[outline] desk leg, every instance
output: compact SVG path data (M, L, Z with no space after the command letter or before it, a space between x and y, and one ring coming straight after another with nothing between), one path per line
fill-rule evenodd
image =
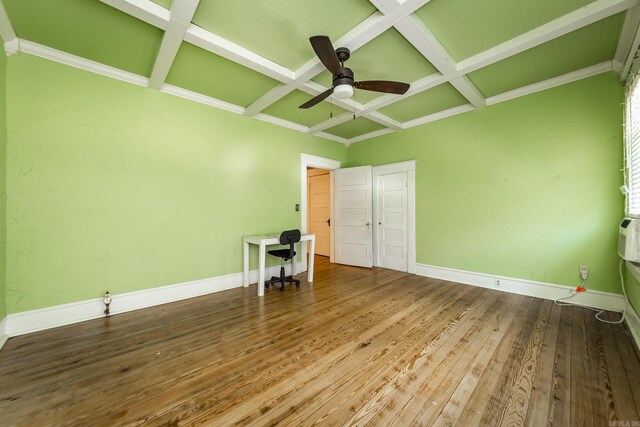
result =
M296 256L293 257L291 261L291 273L292 277L296 275L297 274L296 265Z
M264 296L265 274L265 265L266 247L264 244L260 244L259 249L259 266L258 289L258 296Z
M313 282L314 263L315 245L315 236L311 238L310 243L310 248L308 266L308 282Z
M249 284L249 243L245 242L243 242L243 286L248 288Z

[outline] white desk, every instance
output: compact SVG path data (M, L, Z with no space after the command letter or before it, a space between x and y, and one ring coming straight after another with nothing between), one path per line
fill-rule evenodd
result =
M259 266L258 289L257 296L264 296L265 268L266 246L273 245L280 245L279 238L280 234L269 234L263 235L247 236L243 237L243 281L244 287L249 287L249 245L252 244L259 246ZM300 242L310 241L310 245L307 280L313 282L314 255L315 247L315 234L302 234ZM296 263L295 256L292 260L292 275L296 275ZM300 254L302 251L296 253Z

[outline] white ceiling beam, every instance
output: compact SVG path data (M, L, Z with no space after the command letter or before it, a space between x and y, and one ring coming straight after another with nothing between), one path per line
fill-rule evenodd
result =
M0 36L4 43L4 47L6 55L13 55L19 51L19 41L4 7L3 3L0 0Z
M166 78L178 52L187 30L190 25L197 8L200 0L173 0L171 6L170 15L170 19L163 37L150 78L149 87L153 89L160 89Z
M318 132L313 135L319 137L331 140L342 143L346 145L348 145L348 139L335 135L323 132Z
M612 61L605 61L605 62L588 67L537 83L506 92L487 98L487 105L492 105L514 99L548 89L604 73L612 71ZM467 104L432 114L409 121L403 123L403 128L410 128L442 119L467 112L475 109L471 104ZM348 140L348 144L350 144L378 136L375 132L352 138ZM392 132L389 129L386 133Z
M353 119L353 112L346 112L335 116L329 119L310 127L308 132L314 134L346 122Z
M459 75L466 74L504 59L551 40L633 7L638 4L638 0L596 0L596 1L543 25L492 48L468 58L458 63L457 68Z
M370 112L364 112L360 114L361 116L378 123L386 126L394 130L399 130L403 129L402 123L387 116L381 113L376 111Z
M462 95L466 97L471 104L478 108L486 105L485 99L481 93L469 79L464 76L453 78L449 78L450 75L455 75L457 71L456 64L454 60L428 29L420 18L413 13L396 22L395 27L403 36L415 48L443 75L447 78L450 82ZM394 8L390 6L383 0L370 0L374 5L387 13L392 13ZM396 98L393 99L396 102L403 98Z
M614 59L614 63L615 71L621 73L625 62L626 61L631 50L635 50L635 46L633 44L634 39L640 25L640 5L628 10L625 19L618 43ZM621 74L621 78L623 79L626 77Z
M396 132L395 130L386 128L382 129L365 134L354 137L347 140L347 146L348 146L353 143L358 142L387 134Z
M150 0L99 0L121 11L137 18L147 23L165 31L170 19L170 12L166 9Z
M621 71L621 79L625 80L628 79L632 70L632 66L636 57L638 50L640 47L640 27L638 27L635 32L633 39L631 43L629 51L624 61L624 64ZM634 67L634 71L637 70L637 60Z
M337 47L346 47L352 52L363 46L394 25L397 21L410 14L431 0L408 0L384 14L376 12L342 37L332 43ZM296 77L287 87L276 91L271 91L246 108L245 115L253 115L258 113L288 94L324 70L324 67L318 58L314 58L305 64L295 73ZM388 1L390 10L392 4L397 0Z
M77 56L29 41L23 39L19 39L20 49L21 52L84 70L137 85L146 87L148 84L148 78L126 71Z
M210 106L237 114L243 115L244 107L230 103L192 91L176 86L168 84L164 84L161 88L160 91L164 93L186 99L192 101Z
M452 79L449 83L459 91L474 107L479 108L483 107L487 105L486 100L484 96L475 85L471 81L467 76L462 76L457 78Z
M456 107L435 113L408 121L403 124L405 129L413 127L435 121L456 115L475 110L474 106L470 104L466 104Z
M275 88L268 92L253 103L247 107L245 114L249 116L257 114L304 84L326 69L317 57L315 57L303 65L294 73L294 77L286 86ZM351 51L355 50L384 31L383 20L385 16L379 13L374 13L349 32L335 42L333 46L343 46L348 47Z
M290 83L295 77L294 72L245 48L212 33L198 26L191 24L187 30L184 40L201 48L244 66L279 81L283 83Z
M510 100L548 89L600 74L612 71L612 61L607 61L591 66L550 79L513 90L487 98L487 104L491 105Z
M445 76L456 71L456 64L453 59L428 29L418 16L412 14L397 22L395 27L403 36L408 41L440 72Z
M252 117L259 120L267 122L298 131L304 133L308 133L309 128L306 126L266 114L261 113Z

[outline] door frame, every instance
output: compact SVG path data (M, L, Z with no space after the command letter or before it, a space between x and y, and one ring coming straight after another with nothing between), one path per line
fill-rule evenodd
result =
M378 204L379 200L378 187L379 189L378 181L380 176L389 174L407 172L407 272L415 275L416 267L416 228L415 223L416 219L415 212L415 176L416 160L401 162L382 165L372 167L372 181L373 189L372 193L373 209L373 240L372 244L373 266L380 266L378 250L379 230L378 224L379 220Z
M308 198L307 191L308 187L307 176L307 168L312 167L330 170L330 214L332 219L334 218L333 203L333 170L341 168L341 162L337 160L317 156L304 153L300 153L301 167L301 207L300 211L301 217L301 232L306 233L308 229L307 218L307 212L308 208L307 204ZM330 262L334 262L334 226L330 227ZM307 267L307 250L306 245L301 245L302 260L305 271Z

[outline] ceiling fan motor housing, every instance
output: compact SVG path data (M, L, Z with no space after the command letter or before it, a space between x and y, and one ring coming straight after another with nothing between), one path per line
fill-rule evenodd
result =
M333 75L333 87L345 84L353 86L354 82L354 75L353 71L349 68L345 67L341 67L339 74Z

